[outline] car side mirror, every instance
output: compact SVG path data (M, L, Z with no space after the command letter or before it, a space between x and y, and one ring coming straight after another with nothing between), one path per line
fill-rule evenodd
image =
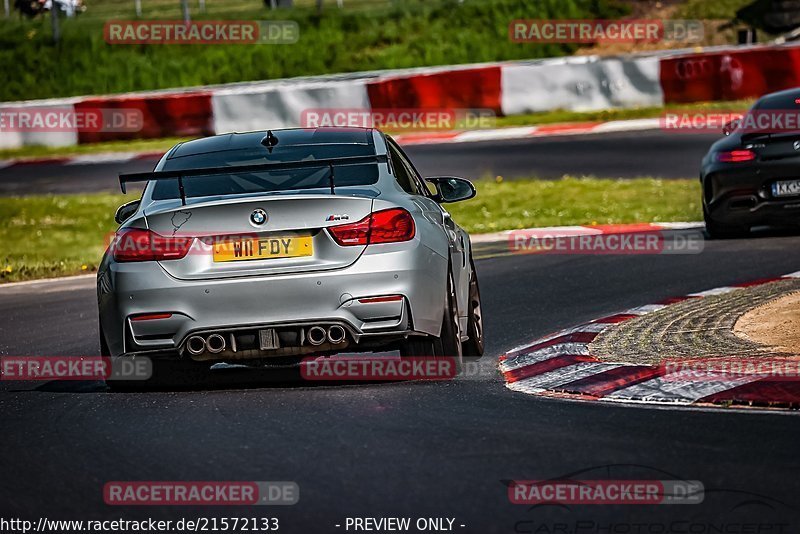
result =
M439 177L433 177L425 178L425 180L435 186L436 190L435 200L440 203L448 203L466 200L476 196L476 190L473 184L468 180L457 177L441 176Z
M114 219L118 224L122 224L126 220L130 218L138 209L141 201L141 199L138 199L124 204L117 209Z

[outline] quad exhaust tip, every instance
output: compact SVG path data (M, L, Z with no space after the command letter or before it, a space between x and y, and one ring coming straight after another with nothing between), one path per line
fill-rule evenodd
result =
M225 337L219 334L210 334L207 338L197 335L190 336L186 343L186 349L192 356L198 356L207 351L213 354L218 354L222 352L226 349L227 343ZM322 326L316 325L309 328L306 333L306 338L311 345L316 346L321 345L327 341L334 345L342 344L346 339L346 331L341 325L332 325L326 328ZM236 351L235 335L231 334L231 346L233 351Z
M221 352L225 349L226 345L226 340L222 335L218 334L212 334L208 336L206 343L207 349L210 353L217 354Z
M187 341L186 348L189 353L196 356L201 354L205 351L206 347L206 343L205 339L200 336L195 335L190 337Z
M327 334L324 328L320 326L314 326L309 328L307 334L307 338L310 344L316 346L320 345L325 342L327 338Z
M329 342L336 345L341 343L345 340L346 334L344 328L338 325L333 325L328 328L327 333L327 337Z

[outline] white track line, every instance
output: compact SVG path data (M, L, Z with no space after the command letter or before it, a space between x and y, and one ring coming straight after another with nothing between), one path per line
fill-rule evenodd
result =
M5 284L0 284L0 291L29 287L35 287L59 285L64 285L70 288L85 287L87 281L96 279L96 273L90 274L56 278L52 278L9 283Z
M137 158L138 153L132 152L134 153L114 153L92 154L80 155L72 157L63 165L80 165L106 163L124 163Z

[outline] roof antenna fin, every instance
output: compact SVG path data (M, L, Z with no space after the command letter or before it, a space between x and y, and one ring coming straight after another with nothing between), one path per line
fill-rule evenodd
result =
M277 137L273 133L271 130L268 130L266 136L262 139L260 143L267 148L270 153L271 153L275 145L277 145L279 141Z

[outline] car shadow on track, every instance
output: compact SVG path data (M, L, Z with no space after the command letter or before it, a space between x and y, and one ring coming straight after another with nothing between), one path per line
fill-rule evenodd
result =
M155 381L128 382L111 388L105 381L54 380L36 385L30 382L20 382L20 387L10 388L6 391L22 392L26 391L48 393L103 393L120 394L140 392L170 392L185 391L194 392L251 389L284 389L333 388L367 386L390 384L445 382L470 377L475 373L469 370L475 368L466 363L461 375L441 377L400 379L396 378L336 380L332 379L314 379L304 376L298 365L267 368L256 368L237 365L216 364L195 371L185 376L173 376ZM477 362L482 367L493 367L490 363L495 360L490 355L475 360L467 359L474 366Z
M769 238L792 237L800 236L800 228L778 228L762 226L752 228L749 234L737 238L740 239ZM708 234L706 234L706 238L709 239ZM735 239L734 237L729 240Z

